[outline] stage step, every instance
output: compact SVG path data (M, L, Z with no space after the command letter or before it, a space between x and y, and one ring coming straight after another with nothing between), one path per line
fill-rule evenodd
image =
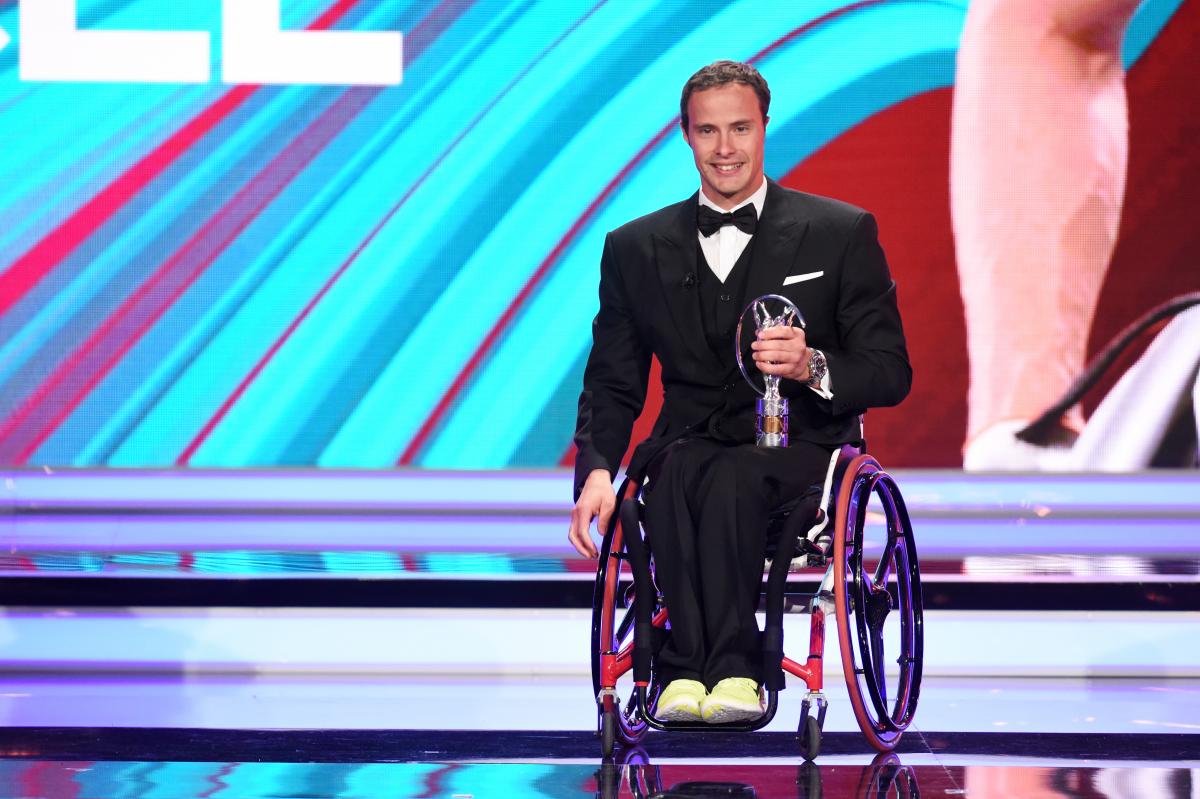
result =
M0 605L56 607L203 606L215 602L246 607L434 607L589 608L595 563L578 557L565 543L570 476L565 470L520 472L347 471L279 470L270 471L29 469L0 472L0 518L6 546L0 553ZM1200 610L1200 561L1193 543L1200 538L1200 476L1195 472L1158 472L1130 475L977 475L958 472L910 471L897 473L916 529L928 608L955 610ZM820 572L793 574L794 591L813 590Z
M0 519L4 519L8 571L19 570L22 553L132 553L120 566L135 569L142 553L289 552L303 569L316 560L299 553L347 553L333 568L358 574L382 564L371 553L448 553L430 570L512 573L507 557L471 558L481 553L521 556L541 571L580 572L552 561L570 556L565 534L570 508L571 477L567 471L489 472L266 470L262 471L30 469L0 471ZM1161 471L1127 475L1077 474L979 475L948 471L897 471L923 556L932 560L978 556L1047 554L1138 555L1158 558L1193 557L1200 532L1200 471ZM206 559L194 557L173 563L181 571L205 569ZM172 565L164 554L150 568ZM391 573L403 556L382 567Z

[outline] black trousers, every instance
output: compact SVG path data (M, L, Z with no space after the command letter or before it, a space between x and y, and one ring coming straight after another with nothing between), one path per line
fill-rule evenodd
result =
M648 481L643 492L646 529L654 560L657 583L668 607L670 634L656 661L656 670L664 683L680 678L699 680L710 689L725 677L748 677L762 683L760 632L755 615L761 593L768 517L773 510L823 482L832 450L800 441L782 449L720 442L707 438L689 438L669 445L647 468Z

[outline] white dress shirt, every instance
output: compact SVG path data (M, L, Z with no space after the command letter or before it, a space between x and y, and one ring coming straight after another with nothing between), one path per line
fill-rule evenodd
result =
M724 225L713 234L707 237L698 231L698 240L707 264L715 276L723 283L753 237L732 225ZM721 213L731 213L749 204L754 204L757 217L761 219L766 197L768 185L765 176L762 184L749 198L730 209L721 208L709 199L702 189L699 193L699 203ZM816 393L826 399L832 399L831 377L828 370L818 386L808 386Z
M715 233L707 237L698 232L698 239L708 265L717 278L723 283L753 237L732 225L724 225ZM754 204L757 217L761 219L767 191L767 183L765 177L759 189L745 201L730 209L721 208L710 200L701 189L699 196L699 203L721 213L733 212L749 204Z

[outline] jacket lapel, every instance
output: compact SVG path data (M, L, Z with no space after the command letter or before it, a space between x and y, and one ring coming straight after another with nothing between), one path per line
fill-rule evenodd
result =
M698 263L697 252L698 248L695 216L698 199L696 194L678 206L678 212L669 228L653 236L654 254L665 301L680 337L693 355L702 360L711 360L715 358L704 341L698 287L698 268L707 266Z
M769 181L763 214L755 234L745 298L747 304L754 299L765 294L781 294L783 279L788 275L798 248L808 227L808 220L797 218L788 206L786 192L773 181Z
M799 247L808 228L808 220L797 217L788 206L786 193L775 181L768 181L768 188L762 216L759 221L754 238L744 300L746 306L758 297L769 294L782 294L782 284L793 264ZM748 346L753 340L753 336L744 336L745 344L742 351L743 359L748 366L752 363L752 352Z

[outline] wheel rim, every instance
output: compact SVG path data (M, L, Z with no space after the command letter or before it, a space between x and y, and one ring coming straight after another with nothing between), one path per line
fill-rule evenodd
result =
M894 482L869 455L858 456L847 469L839 492L833 556L835 605L843 667L851 703L861 730L873 747L881 751L891 750L912 720L917 706L923 649L923 620L920 580L915 544L904 502ZM889 654L894 656L895 670L890 672ZM866 534L871 520L873 537Z

